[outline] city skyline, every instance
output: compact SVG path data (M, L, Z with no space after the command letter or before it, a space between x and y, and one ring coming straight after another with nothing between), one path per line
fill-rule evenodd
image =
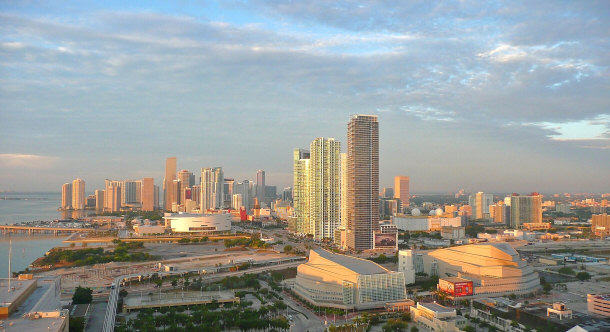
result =
M164 3L106 3L52 4L6 3L1 5L0 71L0 190L57 192L61 185L77 177L85 180L88 188L104 189L104 179L154 179L156 184L163 185L163 162L169 155L179 158L179 168L198 174L202 166L221 165L224 173L238 181L255 179L257 169L266 170L266 183L281 188L293 185L290 152L296 146L307 146L312 137L332 137L347 143L344 126L350 114L376 114L379 118L380 187L392 187L394 175L409 175L411 192L454 192L465 187L467 192L605 192L610 184L607 162L610 158L609 58L606 54L610 11L605 1L578 3L537 2L480 4L453 3L392 6L383 2L363 5L314 3L285 6L272 2L170 4Z

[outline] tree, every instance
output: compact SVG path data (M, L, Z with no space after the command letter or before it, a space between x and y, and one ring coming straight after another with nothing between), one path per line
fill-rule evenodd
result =
M74 294L72 298L73 304L86 304L91 303L92 299L92 290L89 288L85 288L78 286L75 290Z
M287 253L292 251L293 247L291 245L288 245L284 246L284 252L286 252Z
M591 279L591 275L589 273L585 272L580 272L576 274L577 279L579 279L581 281L585 281Z
M84 317L69 317L69 332L83 332L84 330Z
M474 332L476 331L474 327L469 325L468 325L463 328L462 329L463 331L468 332Z
M563 267L558 270L558 271L560 274L573 275L575 274L574 270L572 268L568 267Z
M178 281L175 279L174 278L171 282L171 284L173 287L177 287Z
M418 332L419 330L419 328L415 326L412 326L410 330L412 332Z
M543 286L543 290L545 294L549 294L553 287L552 286L550 283L545 283L541 286Z

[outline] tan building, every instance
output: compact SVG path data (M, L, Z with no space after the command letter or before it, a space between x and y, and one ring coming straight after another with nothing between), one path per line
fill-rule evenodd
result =
M154 211L156 207L155 200L155 193L154 178L143 178L142 183L142 190L141 188L142 196L142 211Z
M449 308L436 303L422 303L418 302L416 307L411 308L411 312L413 321L423 326L432 331L447 332L461 332L463 327L467 326L467 320L461 316L458 316L456 309Z
M423 272L442 277L459 277L473 281L475 297L481 297L496 296L512 294L523 294L533 292L540 288L540 279L538 273L521 258L514 248L507 243L487 243L458 246L423 252Z
M72 207L72 183L66 183L62 185L62 199L61 208L64 209L71 209Z
M510 226L515 229L521 228L523 223L542 223L542 197L537 193L532 193L531 195L525 196L514 195L510 197L511 217Z
M96 206L95 204L96 211L98 211L100 212L104 210L104 205L105 191L103 190L95 190L95 196Z
M610 294L602 294L604 295L596 294L587 294L587 308L589 312L595 314L607 317L610 317Z
M85 181L78 178L72 181L72 209L77 210L81 210L85 209L86 200L85 199Z
M408 207L409 205L410 194L409 187L409 180L410 182L409 176L395 176L394 183L394 198L400 199L403 207Z
M352 115L348 124L347 143L347 162L348 182L347 205L348 220L347 229L347 245L350 250L365 250L373 248L373 234L379 227L379 201L378 197L379 189L379 126L378 117L373 115Z
M401 305L408 306L413 303L406 298L405 278L402 272L390 271L371 261L350 256L335 254L320 248L310 250L309 261L298 266L294 290L297 294L312 304L319 306L359 310L377 308L394 308Z
M506 223L505 217L506 213L505 212L507 207L504 203L503 201L500 201L495 204L489 206L489 210L490 216L494 223Z
M604 214L592 215L591 222L591 231L598 235L606 234L610 234L610 215L609 215L605 213Z
M341 205L340 209L341 217L341 225L345 230L347 226L347 220L348 216L347 211L347 193L348 179L347 174L348 176L347 169L347 153L340 153L341 162L340 169L341 174L340 193L340 197Z
M176 157L170 157L166 159L165 177L163 185L164 195L164 209L167 210L171 209L173 201L174 203L176 198L172 196L171 190L174 180L176 180L176 172L177 168L176 161Z
M121 210L121 204L122 182L120 181L105 180L104 201L104 212L117 212Z

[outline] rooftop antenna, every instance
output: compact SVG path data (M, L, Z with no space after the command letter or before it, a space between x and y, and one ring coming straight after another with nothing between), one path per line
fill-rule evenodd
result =
M11 268L11 259L12 245L12 241L10 237L10 232L9 235L9 248L8 267L8 292L11 292L11 279L12 275Z

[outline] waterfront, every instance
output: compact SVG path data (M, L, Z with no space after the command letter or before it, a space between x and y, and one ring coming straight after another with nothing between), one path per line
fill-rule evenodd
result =
M57 193L1 193L0 198L0 224L4 225L22 222L26 222L38 220L52 220L62 218L62 212L57 210L61 202L61 194ZM12 234L12 271L17 272L25 269L35 260L46 252L54 247L62 245L62 242L68 235L55 236L38 234L29 236L26 234ZM0 277L5 278L8 276L8 256L9 246L8 235L0 236Z

